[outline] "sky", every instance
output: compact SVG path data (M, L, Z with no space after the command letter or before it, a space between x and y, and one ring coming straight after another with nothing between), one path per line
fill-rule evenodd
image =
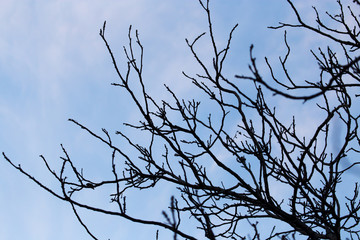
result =
M55 187L56 183L46 170L38 155L43 154L56 169L61 153L60 143L66 148L74 161L88 166L88 171L101 178L110 168L110 155L104 146L66 119L72 118L99 133L103 127L111 133L124 128L123 122L136 121L139 115L128 101L126 94L110 84L117 81L109 55L99 35L99 30L107 20L106 36L123 69L126 63L121 46L126 45L129 25L138 30L145 50L144 65L145 81L150 93L157 97L165 97L163 84L168 84L180 97L189 98L193 96L193 86L180 72L195 73L198 69L185 42L185 38L192 39L207 29L206 16L196 0L159 0L155 1L137 0L107 0L103 1L89 0L1 0L0 8L0 150L34 176ZM91 239L77 221L69 205L53 197L15 170L6 161L0 160L0 239L25 239L32 240L55 239ZM216 38L223 45L230 29L238 22L239 26L235 33L227 70L229 76L246 73L249 60L249 45L255 44L255 55L260 59L267 55L273 63L287 51L283 44L283 30L276 31L266 28L279 22L294 20L286 1L271 0L262 1L229 0L225 1L212 0L211 4ZM84 212L85 218L99 239L155 239L155 229L140 225L132 224L117 218L109 218ZM310 75L313 65L308 61L310 53L303 54L302 49L308 49L323 41L309 34L293 32L289 36L290 42L298 47L293 52L302 54L289 61L302 62L302 68L294 68L294 74ZM167 208L171 191L165 188L141 204L145 207L140 212L161 216L161 209ZM310 1L303 1L297 5L309 19L312 15ZM197 48L204 57L208 56L210 47L205 41ZM313 117L304 118L304 125L311 124ZM160 239L166 239L166 233L161 232ZM160 210L155 214L149 210L153 208ZM286 104L278 107L286 111ZM260 62L260 67L265 68L264 61ZM273 104L280 104L275 98Z

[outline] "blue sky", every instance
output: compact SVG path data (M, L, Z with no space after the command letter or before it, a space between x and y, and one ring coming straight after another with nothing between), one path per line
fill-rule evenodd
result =
M86 0L71 1L67 0L2 0L0 4L0 148L15 162L51 186L57 186L43 165L39 155L44 155L56 168L61 151L61 142L76 162L89 165L88 171L99 177L106 175L110 165L110 156L104 146L67 121L68 117L75 119L97 132L106 127L110 133L123 128L122 122L136 121L138 116L122 91L109 85L117 79L108 54L98 33L104 21L108 21L106 35L120 63L124 58L121 47L127 44L127 34L129 25L138 30L145 49L145 80L150 93L157 97L165 97L163 83L167 84L182 97L192 97L192 84L181 75L181 71L192 73L199 71L183 39L192 39L207 29L205 15L197 1L159 0L155 1L137 0L108 0L104 1ZM75 218L69 205L54 198L13 169L4 161L0 161L0 239L50 239L90 239ZM279 21L293 21L292 15L286 1L271 0L263 1L230 0L224 1L212 0L211 6L213 10L215 33L220 44L224 44L229 31L236 22L240 24L234 36L233 46L227 67L228 77L246 72L249 59L249 47L253 42L261 67L266 69L262 57L267 56L275 63L279 55L285 54L282 31L269 30L266 26L275 25ZM87 218L99 239L155 239L155 232L153 228L130 224L120 219L90 214ZM294 69L295 74L310 75L313 65L309 63L310 52L302 51L323 41L310 34L300 34L290 31L289 38L292 44L296 44L294 63L302 61L302 69ZM168 205L170 190L165 189L156 196L149 196L141 211L151 213L149 208L159 209L154 216L161 216L159 211ZM313 15L310 7L311 1L302 1L298 5L308 18ZM203 57L209 55L209 47L204 40L198 48ZM314 121L313 116L304 119L304 126ZM287 104L279 106L285 113ZM274 99L274 104L279 104L278 100Z

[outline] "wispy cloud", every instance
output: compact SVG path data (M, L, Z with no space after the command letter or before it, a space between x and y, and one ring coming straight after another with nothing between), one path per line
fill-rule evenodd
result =
M83 132L67 123L66 119L70 117L76 119L97 131L104 127L121 130L123 121L136 120L137 114L133 112L126 95L119 89L113 88L109 84L117 80L110 59L103 43L98 34L103 22L107 20L106 34L115 54L119 60L120 68L125 68L122 46L127 44L127 30L131 23L138 30L145 49L144 73L147 87L157 97L171 98L164 93L163 83L167 84L183 97L194 97L191 83L181 75L182 70L190 74L198 72L199 68L192 57L184 39L192 40L199 34L208 29L204 13L196 1L186 1L164 0L155 2L142 0L124 1L67 0L31 1L2 0L0 4L0 31L3 35L0 39L0 150L7 152L14 161L22 163L23 167L46 181L50 185L54 184L37 155L44 154L54 165L58 164L57 159L61 153L59 143L64 143L78 163L89 163L89 171L101 170L105 172L109 167L109 160L101 144L94 141ZM0 198L1 222L0 239L85 239L86 235L67 206L52 198L12 169L4 161L0 161L0 170L2 194ZM271 10L279 2L257 3L233 0L226 3L212 1L217 38L222 44L226 43L227 33L235 23L239 22L239 28L235 34L228 66L230 77L246 69L249 57L249 44L254 43L259 55L266 55L277 59L279 54L276 50L281 50L281 39L273 38L274 34L281 37L281 34L266 30L266 26L274 24L279 20L279 10ZM116 220L109 221L111 228L105 232L111 236L126 239L127 234L143 234L142 239L155 232L149 228L145 231L138 232L139 224L131 228L126 223ZM147 205L159 209L170 200L165 198L173 191L170 186L158 193L163 196L160 201L156 198L146 198ZM198 45L199 53L205 57L211 56L211 47L205 45L205 41ZM97 228L97 217L89 216L89 221L100 235L104 224ZM313 44L309 39L307 46ZM289 14L283 10L282 14Z

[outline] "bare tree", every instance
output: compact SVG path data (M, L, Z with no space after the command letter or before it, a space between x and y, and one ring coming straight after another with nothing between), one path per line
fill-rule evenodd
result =
M229 33L226 46L221 49L215 40L209 1L201 0L199 2L207 17L209 42L212 47L211 65L197 53L196 44L206 33L201 34L193 40L185 40L191 52L203 72L193 76L183 73L208 99L207 104L211 105L211 113L205 114L198 99L182 100L166 85L166 90L172 97L171 101L156 101L147 91L143 73L143 46L136 31L134 35L130 26L128 35L129 45L123 49L127 59L127 71L122 72L105 36L105 23L100 33L112 60L119 81L112 85L121 87L135 104L142 117L138 123L125 123L129 127L147 133L150 142L142 146L134 139L120 131L116 132L138 153L138 157L128 154L125 146L115 146L112 140L113 136L104 129L99 134L73 119L69 120L106 145L112 152L112 173L107 180L95 181L89 176L85 176L63 147L62 167L56 171L52 169L48 161L41 156L46 166L61 187L60 192L48 187L12 161L3 153L4 158L14 167L48 192L71 205L76 216L92 238L97 240L78 212L79 208L120 217L134 222L151 225L167 229L174 233L174 238L196 239L193 229L184 228L184 221L196 221L194 228L200 229L207 239L270 239L274 238L289 239L297 238L322 239L360 238L360 205L358 175L344 185L353 189L350 195L339 194L339 188L344 186L342 179L353 171L359 163L360 144L359 131L359 106L358 102L360 82L359 55L360 42L359 1L354 1L345 6L338 0L338 13L323 13L314 8L316 25L307 24L292 1L287 0L297 19L297 23L280 23L272 29L301 28L310 31L327 40L334 47L320 48L311 52L319 66L319 72L310 80L301 82L287 68L287 61L291 53L285 31L283 43L288 52L279 59L282 75L274 70L270 60L266 60L272 79L263 78L253 54L253 46L250 47L250 74L227 76L223 71L236 24ZM169 209L163 212L164 220L159 221L135 217L127 206L126 196L129 190L153 189L162 182L173 185L178 192L170 197ZM321 119L310 136L298 130L297 123L302 121L301 116L294 116L290 122L277 114L276 109L268 100L272 95L283 100L299 102L310 109L318 109ZM86 203L85 199L75 198L78 193L91 189L95 191L110 185L115 188L110 197L112 202L117 205L117 210L111 210ZM337 144L337 149L331 148L331 131L342 126L345 130ZM262 234L260 224L269 220L275 226L267 237ZM240 84L244 81L252 82L253 89L243 89ZM240 226L243 222L250 225L247 235ZM274 194L277 188L284 190L284 194ZM135 81L139 84L140 90L129 83ZM227 153L226 161L221 158L223 151ZM210 166L217 171L209 171Z

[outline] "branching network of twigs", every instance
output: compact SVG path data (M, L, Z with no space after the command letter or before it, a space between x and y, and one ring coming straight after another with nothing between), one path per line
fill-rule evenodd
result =
M359 91L360 83L359 52L360 44L359 1L354 1L345 6L338 0L338 12L324 14L314 7L316 26L307 24L292 1L287 0L297 19L297 23L280 23L272 29L301 28L310 31L338 46L336 50L329 47L311 51L320 69L312 80L301 83L288 70L287 61L292 52L284 32L284 45L287 50L286 55L278 59L285 77L280 77L269 60L265 59L272 79L263 78L250 46L250 74L227 76L223 71L237 25L230 30L225 48L220 48L215 40L209 1L202 0L198 1L206 14L209 30L192 40L185 40L202 73L193 76L183 73L207 97L212 110L208 115L202 114L200 100L181 100L171 88L166 86L166 90L172 97L172 101L157 102L147 91L143 71L143 58L144 48L137 32L130 27L128 35L129 45L123 49L127 60L127 70L122 72L105 35L106 21L100 31L119 80L112 85L123 88L142 116L138 123L124 125L146 132L151 136L147 145L141 145L134 139L120 131L116 132L138 153L139 158L128 154L125 147L113 144L113 136L104 129L100 135L74 119L69 120L106 145L112 152L112 172L107 180L95 181L85 176L63 147L62 167L57 171L52 169L48 160L41 156L48 170L59 183L62 191L58 192L48 187L3 154L4 158L15 168L56 197L70 203L77 218L92 238L97 239L77 212L78 208L117 216L135 222L167 229L174 233L174 238L196 239L192 229L183 227L189 214L207 239L271 239L275 238L290 239L305 236L309 239L360 239L360 208L359 185L356 179L352 182L353 194L348 196L339 195L338 190L343 176L359 164L360 143L359 132ZM169 210L163 212L164 222L134 217L127 208L126 196L129 189L153 189L159 182L173 184L179 193L171 197ZM290 101L302 100L303 104L319 112L321 119L310 136L300 132L296 124L303 119L294 117L288 124L277 113L267 98L267 92ZM90 189L96 190L106 185L114 185L114 192L110 197L112 202L117 205L117 211L100 208L75 200L74 196L83 190ZM196 49L198 41L207 36L212 47L211 68L207 63L208 59L201 59ZM275 226L268 236L260 236L262 219L270 219L283 226L280 231ZM336 152L330 146L331 130L340 126L345 130ZM255 95L240 86L243 81L251 81ZM244 233L242 222L249 223L251 232ZM139 82L140 91L131 85L133 81ZM279 189L286 189L286 194L274 194ZM335 24L336 28L329 27L328 21ZM221 157L223 152L227 153L226 161ZM217 173L210 172L209 167L215 168ZM160 158L158 146L162 146ZM125 167L119 169L120 161Z

